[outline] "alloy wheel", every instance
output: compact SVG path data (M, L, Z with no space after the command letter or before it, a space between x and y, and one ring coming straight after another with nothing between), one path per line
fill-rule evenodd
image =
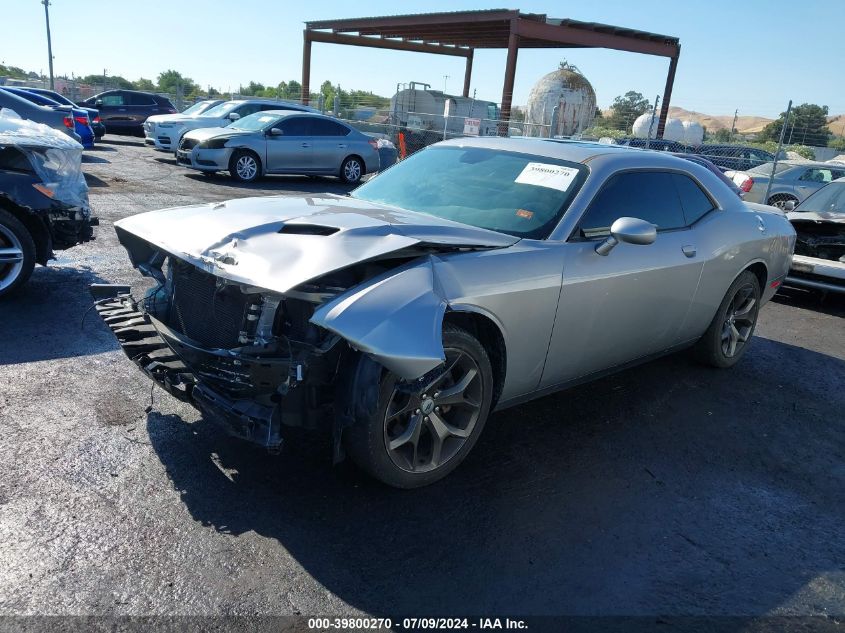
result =
M396 466L407 472L429 472L443 465L457 454L471 435L481 413L483 384L478 364L470 355L459 349L447 348L445 367L436 372L434 378L427 378L421 388L411 388L405 383L397 383L386 408L384 419L384 439L390 458Z
M15 234L7 227L0 223L0 291L12 285L20 274L23 268L24 257L22 244Z
M344 167L344 176L346 180L352 182L356 182L361 176L361 171L362 171L360 163L356 160L352 159L347 162Z
M244 180L251 180L256 176L258 168L255 159L251 156L246 155L239 157L236 163L236 170L240 178Z
M721 349L726 358L731 358L739 354L751 335L756 321L757 301L755 290L752 284L746 284L739 287L732 300L728 304L721 332Z

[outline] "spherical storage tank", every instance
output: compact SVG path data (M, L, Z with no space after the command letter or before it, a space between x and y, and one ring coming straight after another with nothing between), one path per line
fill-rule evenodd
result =
M573 66L562 63L558 69L542 77L532 88L529 95L525 121L525 136L570 136L581 132L592 124L596 109L596 95L588 80Z
M675 118L667 118L663 138L690 145L700 144L703 140L704 129L698 122L687 120L683 121ZM658 126L659 116L650 112L638 116L633 125L633 135L638 138L645 138L649 137L656 138Z

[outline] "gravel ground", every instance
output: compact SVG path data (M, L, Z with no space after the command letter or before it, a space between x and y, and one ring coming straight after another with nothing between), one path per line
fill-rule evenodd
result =
M733 371L711 371L677 355L495 415L468 461L446 480L423 490L402 493L377 484L346 463L332 468L323 438L297 440L278 458L232 439L148 381L129 362L93 312L82 322L90 303L85 286L93 282L138 282L111 228L114 220L149 209L256 194L346 190L337 180L276 177L245 188L222 176L210 178L179 169L170 157L143 147L138 139L111 136L85 158L93 208L102 221L95 241L66 252L51 267L37 269L25 291L0 306L0 460L6 471L0 482L0 614L411 614L751 615L776 614L845 616L845 300L791 292L779 297L762 311L755 343Z

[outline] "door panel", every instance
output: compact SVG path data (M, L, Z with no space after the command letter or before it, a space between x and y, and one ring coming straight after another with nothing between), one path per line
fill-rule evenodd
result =
M285 133L280 136L266 135L267 154L266 158L268 171L279 173L306 173L312 171L313 166L312 155L313 144L310 134L310 124L307 117L294 117L285 119L275 126Z
M313 166L316 171L334 174L338 173L342 162L349 153L350 145L347 137L348 129L334 121L322 119L313 119L311 123L312 140L313 144L312 157Z
M683 249L694 244L693 228L659 233L656 242L650 245L618 244L607 257L595 253L596 241L563 244L563 285L548 357L541 386L550 386L622 364L666 349L680 342L680 334L702 271L702 262L698 254L688 257Z

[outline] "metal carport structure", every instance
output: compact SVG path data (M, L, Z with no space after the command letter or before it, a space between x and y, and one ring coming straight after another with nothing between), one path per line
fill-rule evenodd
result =
M518 53L520 48L604 48L667 57L670 61L660 112L657 137L663 136L680 49L679 38L604 24L551 18L543 14L529 14L507 9L486 10L432 13L315 21L307 22L304 31L302 86L302 101L308 103L310 92L311 44L318 42L457 56L466 58L463 97L469 95L474 53L476 49L507 48L507 55L501 104L501 118L509 121Z

